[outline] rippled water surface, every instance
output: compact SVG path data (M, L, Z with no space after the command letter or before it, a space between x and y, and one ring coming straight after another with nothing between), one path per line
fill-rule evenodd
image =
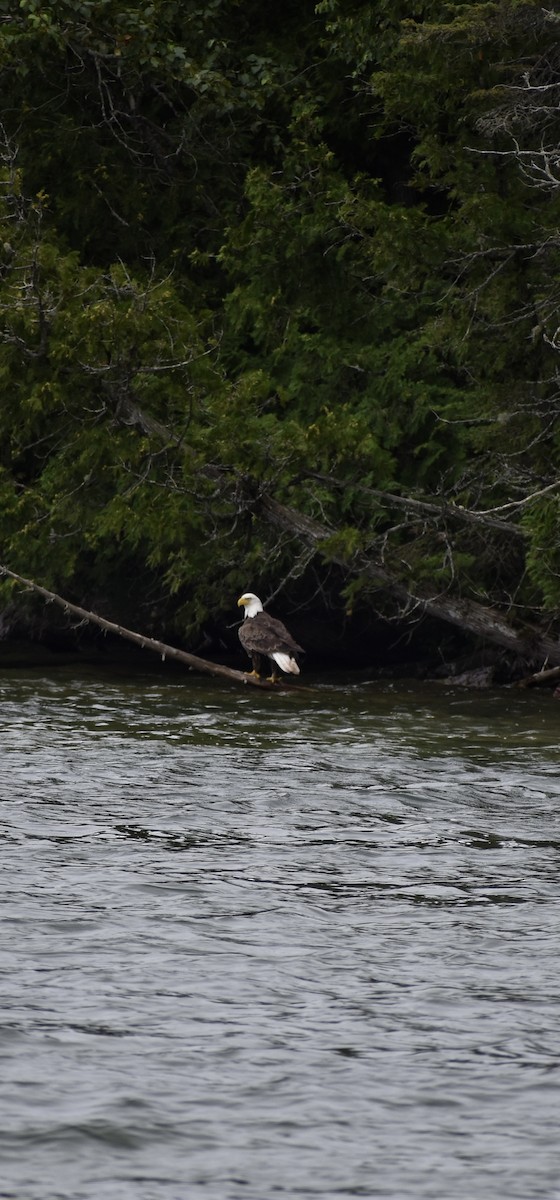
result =
M323 683L312 691L286 695L230 688L200 678L5 671L0 677L1 727L2 943L0 953L0 1197L22 1200L264 1200L275 1197L397 1197L401 1200L560 1197L560 788L558 744L559 704L547 693L466 694L444 688Z

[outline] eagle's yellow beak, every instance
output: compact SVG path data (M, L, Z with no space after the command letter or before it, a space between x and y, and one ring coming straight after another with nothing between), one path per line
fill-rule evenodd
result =
M240 607L245 607L246 603L246 599L244 595L243 595L238 599L237 606Z

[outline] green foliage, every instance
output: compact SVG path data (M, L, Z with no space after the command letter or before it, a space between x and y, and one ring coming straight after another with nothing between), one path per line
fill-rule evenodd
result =
M560 572L560 496L552 495L541 499L530 506L524 519L523 523L529 534L529 547L527 555L527 570L529 578L543 598L545 607L553 612L557 609Z
M269 494L321 522L328 532L317 550L323 589L331 561L353 573L368 553L409 585L552 608L559 602L556 501L532 502L525 519L526 560L495 532L437 517L437 505L452 502L484 511L515 502L551 482L557 460L559 216L560 187L537 185L531 150L557 144L558 114L541 115L522 79L558 81L558 29L538 4L511 0L491 2L288 0L281 8L236 0L154 0L150 2L1 0L0 72L5 102L0 224L0 552L10 566L49 585L134 609L145 624L167 619L192 633L254 581L304 594L308 554L295 533L281 536L263 516L260 498ZM395 500L407 495L436 505L436 516L404 511ZM361 575L347 587L346 602L375 603Z

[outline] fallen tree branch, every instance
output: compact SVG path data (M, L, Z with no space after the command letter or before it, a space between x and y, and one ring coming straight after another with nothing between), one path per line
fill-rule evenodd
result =
M55 603L65 611L76 615L82 620L96 625L106 631L133 642L143 648L151 650L159 654L163 660L168 658L184 664L193 670L207 674L218 676L243 685L249 684L265 690L278 690L285 685L281 683L274 683L222 665L214 663L149 637L130 630L68 601L63 597L20 575L0 563L0 574L9 577L18 583L42 596L50 603Z
M549 668L536 672L517 681L516 687L525 688L542 684L546 684L560 678L560 666Z
M560 643L556 638L550 637L537 628L525 625L518 630L499 613L474 601L443 594L434 596L411 590L395 575L366 556L358 553L352 561L351 570L355 573L361 573L377 582L379 586L404 604L407 609L419 607L429 615L458 627L468 633L502 646L526 661L544 660L560 665ZM260 502L260 509L269 521L281 528L320 548L320 543L332 537L334 531L301 513L265 495ZM350 564L342 557L329 555L329 559L348 570Z

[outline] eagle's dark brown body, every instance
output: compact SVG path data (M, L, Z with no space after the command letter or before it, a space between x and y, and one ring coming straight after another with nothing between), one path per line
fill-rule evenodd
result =
M255 602L260 606L260 601L251 594L247 594L238 601L247 609L247 614L239 629L239 639L252 661L253 671L257 674L261 674L262 660L268 658L272 665L273 677L277 666L288 673L299 674L297 656L304 651L295 640L281 621L271 616L260 608L254 615L250 615L251 607L256 607Z

